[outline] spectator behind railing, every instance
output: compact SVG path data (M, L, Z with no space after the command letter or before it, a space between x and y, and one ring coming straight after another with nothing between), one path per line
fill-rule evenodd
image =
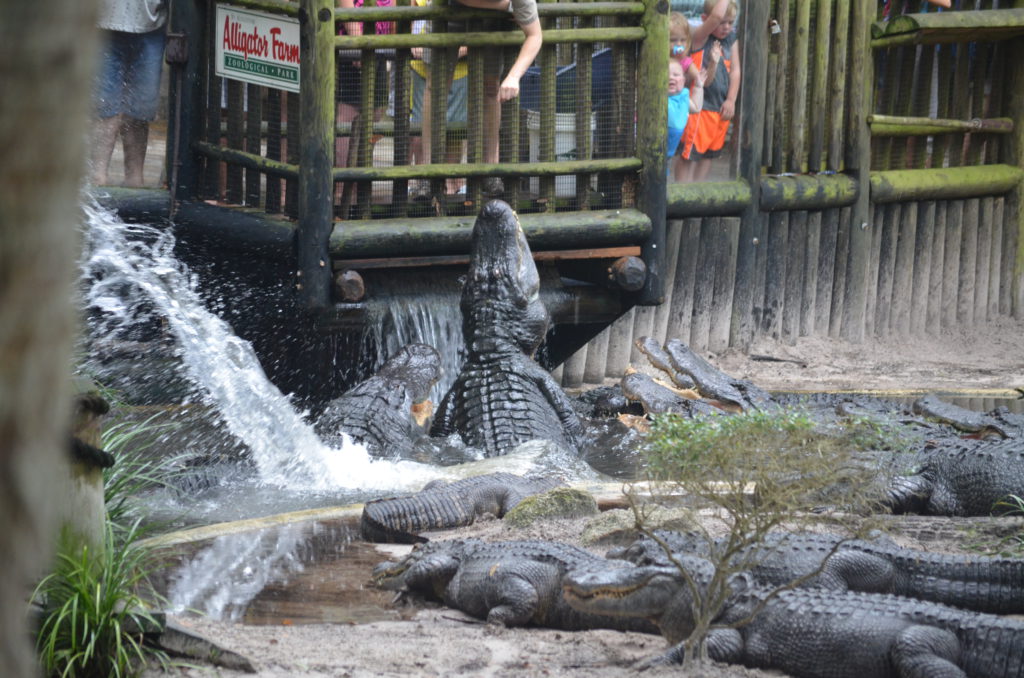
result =
M507 30L507 19L514 20L524 34L524 39L516 59L503 78L502 49L484 48L484 138L483 161L487 163L499 163L499 133L501 122L501 103L519 96L520 79L538 55L543 42L542 31L538 15L536 0L447 0L452 4L495 11L495 20L487 22L483 30ZM446 62L448 69L445 75L446 91L450 90L459 47L444 48L448 51ZM483 189L486 195L493 197L504 194L504 187L500 177L486 177ZM430 100L424 99L424 120L428 121L424 129L428 129L432 114ZM465 25L460 22L448 22L449 32L465 32ZM429 132L423 143L429 148Z
M341 123L350 123L353 130L360 113L363 66L360 62L339 59L336 64L336 122ZM378 120L382 115L387 104L388 92L388 82L386 64L383 59L376 59L374 64L368 64L376 69L374 83L374 120ZM355 149L351 143L352 136L338 134L335 141L335 166L346 167L350 165L350 155ZM363 35L363 22L343 22L338 29L338 35ZM377 21L375 25L375 34L393 34L395 29L393 21ZM363 5L363 0L337 0L337 6L349 9ZM335 188L335 197L336 203L341 197L344 184L338 184ZM382 7L393 5L391 0L378 0L376 5Z
M412 138L410 142L411 162L421 164L430 162L431 151L428 119L423 114L425 102L430 97L429 60L429 50L417 46L410 51L414 59L410 63L412 85L411 122L421 125L421 136ZM468 67L464 58L469 50L466 46L460 46L458 53L459 60L454 71L454 77L449 93L447 105L447 123L457 122L464 125L467 121ZM465 142L463 134L457 136L449 131L447 136L445 163L460 163ZM410 184L409 195L417 199L429 198L430 192L429 182L425 180L416 180ZM450 178L446 180L446 193L457 193L464 190L464 179ZM426 20L413 22L412 32L419 35L428 29ZM431 0L413 0L417 6L427 6Z

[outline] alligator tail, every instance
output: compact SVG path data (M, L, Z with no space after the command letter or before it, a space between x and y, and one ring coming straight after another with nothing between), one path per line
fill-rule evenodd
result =
M417 535L420 531L469 525L475 520L475 512L453 493L432 492L426 494L380 499L367 502L364 507L361 520L361 529L364 537L367 541L401 543L420 543L428 540Z
M980 615L977 621L967 622L962 626L959 635L962 645L961 665L968 677L1003 678L1024 678L1024 652L1020 652L1024 644L1024 626L1019 622Z
M906 580L905 590L899 593L913 597L938 602L957 607L994 614L1024 614L1024 560L1020 559L953 556L934 554L899 557L898 566Z

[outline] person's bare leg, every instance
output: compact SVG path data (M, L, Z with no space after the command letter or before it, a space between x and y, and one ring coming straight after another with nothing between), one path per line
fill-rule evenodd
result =
M347 167L351 136L335 136L335 167ZM359 110L348 104L339 101L336 106L336 121L339 123L352 123L356 118ZM344 183L336 183L334 193L334 202L339 203L341 199L344 186Z
M680 162L678 167L677 180L681 183L689 183L694 181L694 174L697 161L683 158Z
M107 185L109 181L108 173L111 158L116 141L121 128L122 116L118 114L107 118L102 118L95 121L92 132L91 175L90 181L95 186Z
M702 158L697 161L694 173L694 182L700 182L705 181L709 175L712 167L712 160L709 158Z
M458 164L462 162L464 144L464 140L458 135L449 134L447 141L446 152L446 162L454 164ZM449 194L457 194L465 185L465 178L451 178L446 180L446 192Z
M132 187L142 187L144 183L144 165L147 149L149 130L149 122L125 117L121 129L121 134L124 152L125 186Z

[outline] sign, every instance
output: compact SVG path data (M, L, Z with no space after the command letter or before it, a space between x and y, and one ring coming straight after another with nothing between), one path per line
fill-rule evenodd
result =
M215 75L250 83L299 93L300 29L296 19L219 4L216 6Z

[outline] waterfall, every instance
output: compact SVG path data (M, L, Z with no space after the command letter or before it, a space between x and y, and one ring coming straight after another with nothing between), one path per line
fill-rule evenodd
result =
M230 326L203 306L195 276L173 255L174 238L170 228L126 223L88 199L83 206L85 228L81 272L83 303L90 335L94 341L136 336L144 326L158 324L173 338L185 378L194 385L195 398L215 411L229 431L247 446L263 484L298 490L412 490L441 475L438 468L410 462L389 462L371 458L364 447L347 441L337 450L324 445L290 400L268 380L251 345L234 334Z

